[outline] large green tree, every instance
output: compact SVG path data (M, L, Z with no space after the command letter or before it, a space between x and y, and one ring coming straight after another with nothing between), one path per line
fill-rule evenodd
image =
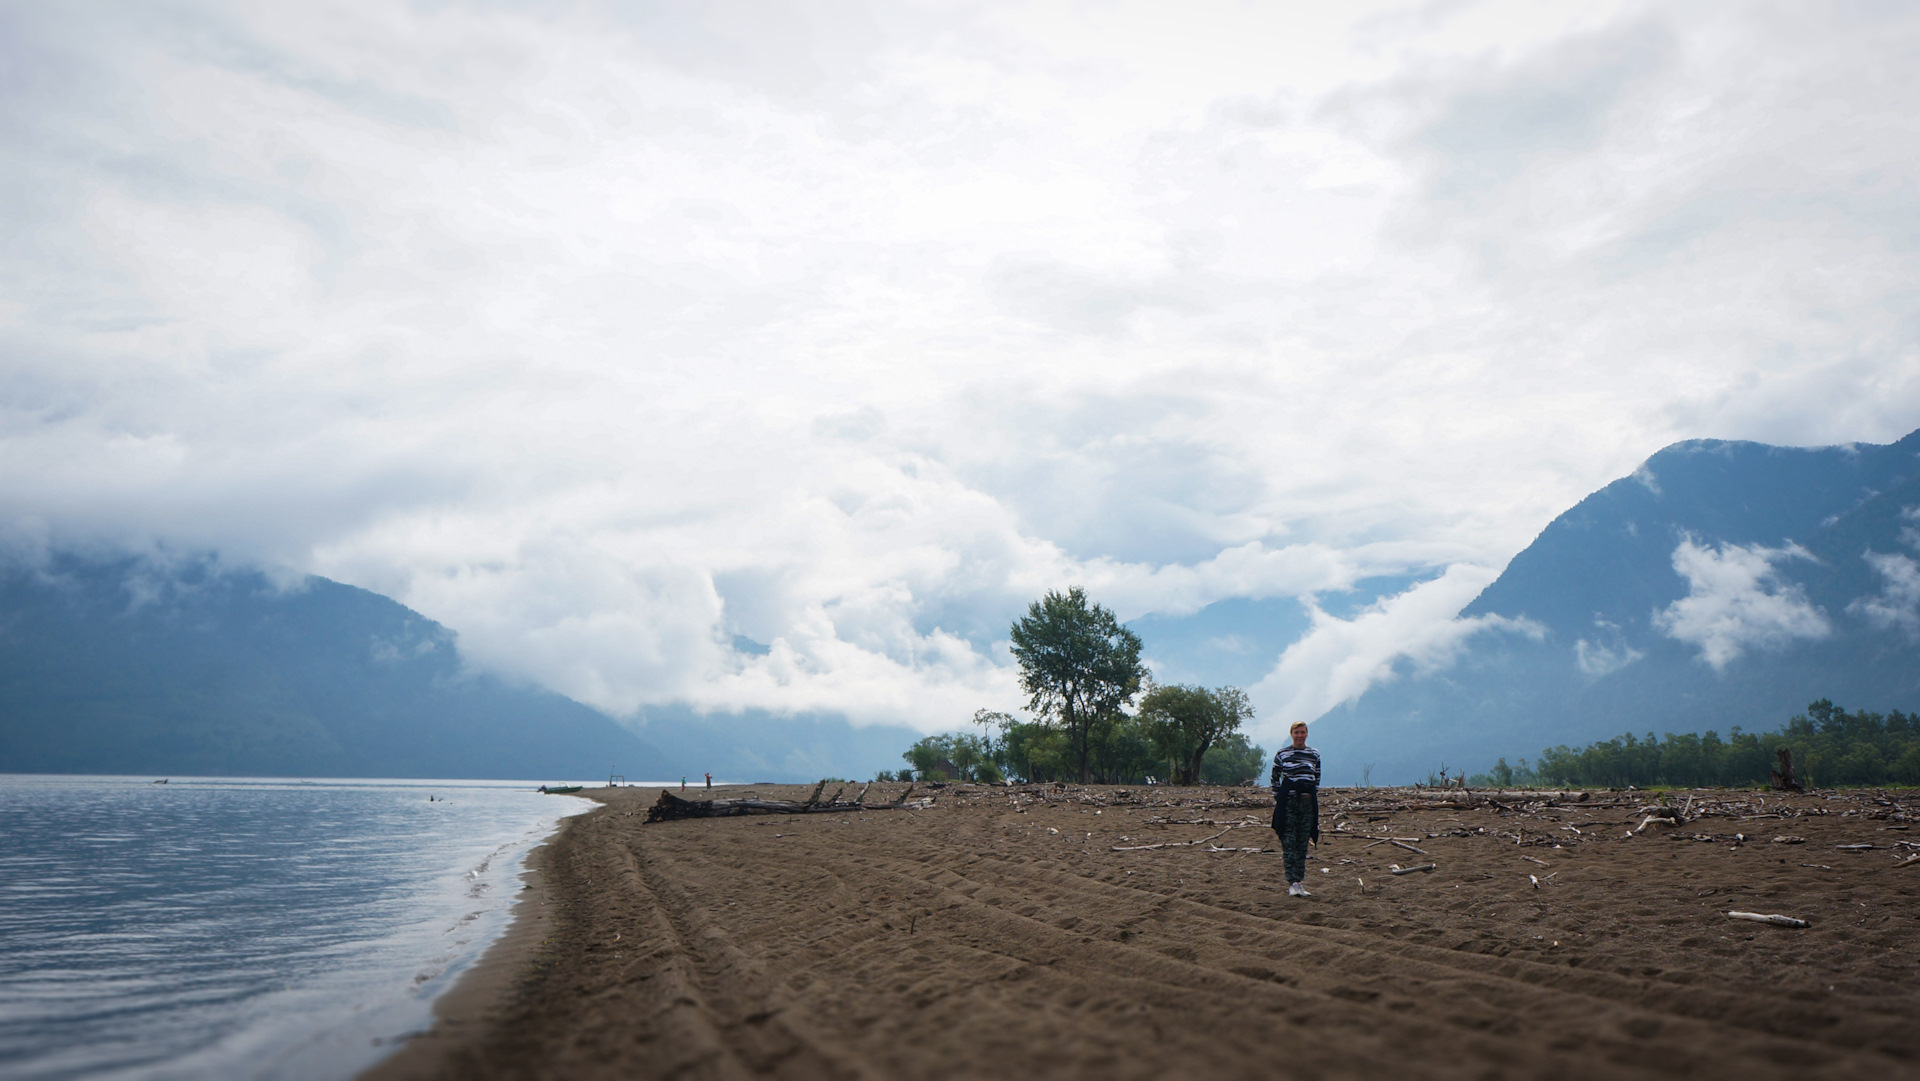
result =
M1169 685L1155 687L1142 698L1139 710L1157 749L1171 763L1174 784L1190 785L1199 782L1202 765L1209 749L1253 716L1253 708L1244 691L1234 686L1210 690L1201 686Z
M1065 594L1051 591L1030 606L1027 616L1013 623L1010 633L1013 654L1022 666L1022 687L1030 696L1028 710L1036 716L1051 719L1067 732L1081 783L1089 782L1089 728L1096 720L1119 712L1136 694L1146 673L1139 660L1141 642L1137 635L1119 623L1111 611L1089 601L1082 587L1071 587Z

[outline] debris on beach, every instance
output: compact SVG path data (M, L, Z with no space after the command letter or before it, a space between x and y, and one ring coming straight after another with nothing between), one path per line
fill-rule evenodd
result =
M1577 1074L1592 1049L1630 1049L1634 1058L1591 1071L1596 1077L1786 1076L1806 1062L1817 1076L1920 1078L1911 894L1920 882L1920 791L1591 790L1323 789L1309 906L1286 899L1265 788L831 781L683 793L620 787L593 791L608 812L574 818L541 854L541 965L529 978L512 1031L535 1034L487 1077L535 1076L557 1062L577 1078L662 1076L693 1055L753 1056L797 1046L807 1075L940 1076L1001 1068L980 1046L979 1032L1050 1047L1068 1017L1095 1043L1160 1076L1252 1076L1270 1068L1272 1020L1308 1002L1360 1076L1399 1076L1408 1061L1438 1062L1467 1042L1490 1041L1513 1077ZM1442 1081L1486 1071L1431 1071Z
M1907 830L1920 811L1913 801L1870 790L1822 791L1787 796L1763 791L1703 790L1657 797L1632 790L1412 788L1322 789L1324 839L1359 841L1358 850L1392 848L1431 859L1432 843L1448 838L1474 838L1506 844L1522 860L1546 867L1532 852L1624 843L1645 844L1650 839L1719 845L1736 852L1748 841L1746 823L1771 821L1788 828L1796 820L1838 817L1880 830ZM770 814L795 815L883 810L931 811L935 805L961 810L994 807L1019 815L1045 811L1123 809L1138 818L1107 838L1086 834L1101 850L1117 854L1201 852L1225 856L1271 853L1278 849L1225 840L1240 830L1267 830L1273 801L1270 790L1251 786L1203 788L1085 786L1060 782L981 784L840 783L834 790L823 780L805 800L759 798L752 792L728 799L688 799L666 790L645 814L648 822ZM1869 843L1855 833L1828 842L1841 852L1920 848L1920 842ZM1806 844L1805 836L1784 832L1762 835L1781 845ZM1421 828L1408 829L1406 814L1437 811ZM1893 867L1920 865L1919 851ZM1141 829L1167 831L1175 836L1138 836Z
M1806 928L1810 926L1808 921L1780 914L1765 914L1737 911L1729 911L1727 914L1729 918L1789 928Z

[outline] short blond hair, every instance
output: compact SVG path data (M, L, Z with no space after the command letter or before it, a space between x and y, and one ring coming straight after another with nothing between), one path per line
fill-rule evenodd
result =
M1293 730L1308 729L1308 722L1300 721L1292 724L1289 729L1290 734Z

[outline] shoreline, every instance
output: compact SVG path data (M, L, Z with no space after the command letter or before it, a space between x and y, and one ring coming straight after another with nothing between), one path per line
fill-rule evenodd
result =
M606 804L598 800L595 809L561 819L552 834L529 849L518 879L523 885L511 909L506 929L446 991L432 1000L432 1023L426 1030L409 1036L390 1054L355 1075L356 1081L409 1081L440 1076L451 1057L485 1039L533 962L534 952L549 930L551 893L543 867L547 853L574 822L604 811Z

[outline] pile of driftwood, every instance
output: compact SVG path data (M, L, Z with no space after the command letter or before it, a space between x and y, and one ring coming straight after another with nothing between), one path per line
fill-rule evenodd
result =
M844 785L827 800L821 799L826 782L822 781L805 801L766 800L752 797L706 800L688 800L664 790L645 818L648 823L689 819L756 815L852 812L871 810L923 810L934 805L934 797L911 798L914 788L910 785L897 801L868 805L864 801L871 782L864 786L853 800L843 802Z

